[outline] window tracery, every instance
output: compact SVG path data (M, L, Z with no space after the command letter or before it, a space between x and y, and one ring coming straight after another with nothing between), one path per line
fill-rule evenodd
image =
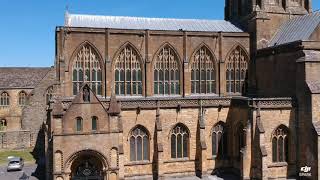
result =
M137 52L129 45L127 45L120 53L117 58L116 60L115 67L115 94L118 95L134 96L135 95L142 95L142 70L140 60Z
M277 128L272 135L272 158L273 162L286 162L288 159L288 131L287 127L283 126L281 126Z
M149 138L146 130L145 129L145 128L139 126L132 130L130 137L130 160L132 161L136 161L149 160Z
M170 46L166 45L168 46L163 47L160 51L156 58L156 61L154 65L154 95L176 95L180 94L180 72L179 68L178 57Z
M231 94L238 93L243 93L245 89L245 83L248 70L248 58L244 50L239 46L232 51L226 61L226 89L227 93Z
M171 158L184 158L188 157L189 136L189 134L187 128L183 125L179 124L174 128L172 129L171 134Z
M102 95L102 75L101 66L99 60L100 60L98 55L96 51L89 45L87 44L82 46L80 50L75 57L73 64L72 71L73 95L74 95L78 94L80 89L83 85L84 83L88 83L91 89L94 93L98 95Z
M192 63L191 78L191 93L195 94L204 93L202 94L211 93L216 93L216 73L215 62L214 58L210 52L206 47L202 47L195 53L194 58L193 56L194 60Z

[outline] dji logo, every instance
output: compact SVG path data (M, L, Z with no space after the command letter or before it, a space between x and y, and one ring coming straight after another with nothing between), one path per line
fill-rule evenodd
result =
M311 174L311 167L307 166L303 166L305 167L301 167L300 170L299 176L309 176L310 178Z
M301 167L301 170L299 171L306 173L310 172L311 171L311 167L305 166L306 167Z

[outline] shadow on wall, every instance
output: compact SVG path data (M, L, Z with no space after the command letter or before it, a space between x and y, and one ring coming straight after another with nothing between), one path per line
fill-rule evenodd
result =
M37 168L36 169L31 175L41 180L44 179L45 179L45 171L46 173L45 164L45 160L46 162L45 155L45 134L44 127L42 126L38 133L38 134L34 149L33 149L32 153L31 153L36 161Z
M233 180L240 179L242 170L241 159L239 156L241 152L236 152L240 149L237 147L239 138L237 135L238 130L237 125L241 123L246 126L248 118L248 108L246 100L238 99L232 99L230 105L225 124L221 119L218 119L218 123L216 123L212 129L210 139L211 144L208 145L212 147L212 152L209 153L212 155L216 154L214 158L215 162L214 168L211 174L219 177L225 179L231 179ZM214 152L214 143L216 142L215 148L217 152ZM220 112L223 107L218 107Z

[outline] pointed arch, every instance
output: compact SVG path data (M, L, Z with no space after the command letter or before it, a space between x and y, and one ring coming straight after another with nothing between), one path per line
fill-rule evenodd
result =
M144 126L140 124L135 125L133 128L131 128L127 136L127 140L129 140L130 136L133 132L134 130L138 128L139 129L141 129L146 132L146 133L150 140L151 136L151 135L148 129Z
M166 42L160 46L153 58L152 64L153 70L153 77L154 81L153 86L154 92L153 90L154 95L179 95L181 90L180 86L181 82L182 82L180 77L182 77L182 66L181 59L179 55L176 50L170 43Z
M136 125L133 129L130 130L129 134L130 152L130 161L138 161L149 160L150 158L150 137L151 137L149 132L144 126L140 125Z
M240 43L236 43L230 51L226 57L225 63L226 75L226 92L231 95L234 94L240 94L245 92L246 86L246 82L248 71L249 60L249 56L246 50Z
M133 96L139 96L143 95L144 69L144 64L143 59L137 48L133 44L129 42L125 42L114 55L112 63L112 66L114 70L114 91L116 95Z
M103 73L104 65L103 58L96 47L88 41L85 41L79 45L73 53L71 60L69 62L69 69L72 69L71 74L73 96L74 95L78 94L80 89L84 83L88 83L93 92L98 95L102 95L102 91Z
M214 125L211 130L212 151L212 156L220 158L226 156L227 152L227 132L226 125L224 122L220 121Z
M189 156L190 132L187 126L181 123L177 123L172 129L170 132L171 150L171 158L175 159L178 158L185 158Z
M216 77L218 77L218 71L217 60L210 48L204 43L201 43L196 49L193 53L191 57L191 61L189 63L189 68L191 71L191 93L194 94L205 94L216 93Z
M114 69L116 65L116 61L118 57L121 53L126 47L132 48L133 50L136 54L138 58L137 59L141 65L144 64L143 56L141 54L139 50L134 44L129 41L127 41L123 43L118 49L113 56L111 65Z
M275 162L286 162L288 161L289 153L288 149L289 147L289 128L286 126L282 124L281 124L274 130L271 136L272 150L272 161Z
M74 59L77 55L80 50L81 52L82 47L87 46L91 47L97 55L99 61L99 65L100 63L102 70L104 67L104 59L97 47L92 43L90 41L86 40L82 42L81 42L75 49L72 54L70 59L68 63L68 71L72 70L72 66L74 61Z

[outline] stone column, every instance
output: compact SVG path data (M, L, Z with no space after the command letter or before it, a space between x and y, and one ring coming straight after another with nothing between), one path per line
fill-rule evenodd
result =
M247 125L245 132L246 130L246 147L241 150L242 151L241 155L242 153L242 175L243 179L250 179L251 161L251 151L252 145L251 136L252 138L251 129L251 123L249 119Z
M158 106L156 116L156 129L157 133L156 134L156 141L154 141L155 145L154 147L156 148L155 151L157 152L158 160L157 164L158 172L158 179L162 179L164 175L164 158L162 136L163 138L162 126L160 118L160 109Z
M199 148L200 148L200 156L199 160L201 164L201 176L204 177L207 175L207 168L208 170L207 163L207 148L205 136L206 132L205 131L205 115L206 111L202 106L202 102L200 99L199 120L199 133L200 147L196 147Z

